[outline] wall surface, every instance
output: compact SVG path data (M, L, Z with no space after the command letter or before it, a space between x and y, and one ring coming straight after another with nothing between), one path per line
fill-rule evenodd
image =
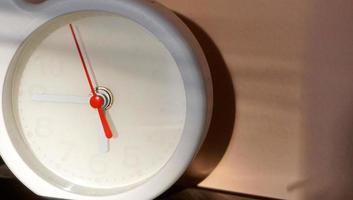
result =
M234 0L158 0L163 4L177 12L190 24L197 25L196 36L203 30L211 39L216 46L201 44L209 57L222 56L234 88L233 97L219 91L223 88L218 87L216 93L222 95L225 102L232 97L235 101L232 133L229 144L215 169L198 185L202 187L287 199L297 199L299 194L312 195L310 199L318 199L323 193L328 200L334 197L347 197L348 193L343 189L352 182L347 176L353 174L349 172L352 167L349 145L350 137L353 106L353 13L353 2L348 0L329 1L312 0L282 1L252 0L248 1ZM222 116L222 112L228 112L226 107L217 111L217 116ZM223 130L220 122L217 134L222 135ZM216 74L215 82L219 82L222 77ZM216 71L218 67L211 64L211 71ZM216 48L221 52L213 51L207 48ZM308 187L317 183L315 187Z

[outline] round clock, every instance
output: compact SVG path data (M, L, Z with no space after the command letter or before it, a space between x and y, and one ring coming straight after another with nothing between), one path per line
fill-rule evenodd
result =
M152 199L170 187L183 173L199 148L207 131L211 113L212 101L211 79L206 60L197 42L189 30L171 11L152 1L130 0L74 0L48 1L38 5L30 5L20 1L0 1L0 20L4 27L0 31L0 78L1 84L0 149L1 155L10 169L22 183L38 195L42 196L65 199Z

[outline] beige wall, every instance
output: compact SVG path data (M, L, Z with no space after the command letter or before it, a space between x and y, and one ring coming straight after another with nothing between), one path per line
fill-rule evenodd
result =
M218 152L219 159L211 157L210 162L221 161L213 171L206 167L208 159L202 158L193 166L194 176L207 177L198 186L278 198L297 199L298 191L309 193L307 189L311 182L319 186L312 188L313 195L336 197L348 194L339 186L336 192L332 185L347 185L351 179L345 177L352 166L351 162L346 162L353 154L340 155L349 148L349 143L344 141L353 137L349 135L351 126L353 106L353 1L310 1L304 0L290 1L276 0L272 1L264 0L158 0L163 4L188 18L187 22L196 34L211 61L211 70L216 77L216 103L226 105L216 105L218 121L213 126L211 140L217 138L217 134L221 137L228 137L226 132L231 130L231 139L224 156ZM209 140L206 145L208 150L203 149L202 152L210 154L221 147L212 144ZM231 86L226 84L227 74L223 67L228 68L235 95L228 91ZM199 28L208 34L217 47L213 45ZM222 66L222 59L218 56L223 56L225 66ZM229 119L234 122L234 127L229 123ZM234 115L228 109L235 109ZM235 97L235 107L231 102ZM326 195L325 191L330 191L331 195ZM341 174L341 180L336 178Z

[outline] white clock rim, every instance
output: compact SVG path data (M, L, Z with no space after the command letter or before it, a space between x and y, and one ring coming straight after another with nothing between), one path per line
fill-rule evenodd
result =
M1 45L0 50L0 92L2 96L0 100L0 127L6 127L4 115L3 94L6 74L13 57L23 41L35 30L49 20L62 15L78 11L89 10L96 10L113 12L133 20L146 28L159 38L171 53L177 63L183 77L187 103L187 112L184 130L177 149L169 161L158 173L142 184L122 193L106 196L92 196L73 193L55 186L46 181L29 167L20 156L13 144L6 129L0 129L0 152L5 162L19 180L35 193L41 196L56 198L77 199L100 199L104 200L117 199L152 199L170 187L184 172L202 143L209 126L212 109L212 82L206 59L197 41L185 25L172 12L155 2L142 0L107 0L103 1L87 0L63 0L57 1L49 0L39 6L35 6L25 3L21 0L0 1L0 7L6 11L0 12L0 21L6 29L0 29L0 43L5 43L9 36L13 37L7 46Z

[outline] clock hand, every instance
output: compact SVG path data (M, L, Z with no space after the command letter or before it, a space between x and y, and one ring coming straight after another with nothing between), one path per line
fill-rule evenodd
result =
M101 153L105 153L109 152L110 148L108 147L110 146L109 141L106 137L104 133L104 130L102 126L97 127L99 128L98 131L101 134L97 134L97 139L99 142L99 150ZM97 120L99 121L100 119L98 115L96 115Z
M32 100L35 101L39 102L58 103L63 103L80 104L88 104L89 100L89 97L80 96L68 95L63 95L45 94L33 94L32 96Z
M90 99L90 105L94 108L98 110L98 112L105 134L105 135L109 140L112 136L112 132L108 122L104 111L102 107L104 103L104 99L101 96L97 95L96 90L95 90L90 76L80 47L76 36L75 31L72 24L69 24L72 35L78 52L84 71L90 88L93 95Z
M79 104L88 104L90 98L89 97L74 95L64 95L46 94L41 93L37 94L33 94L32 96L32 100L37 102L52 103L60 103ZM104 130L102 126L100 126L99 132L103 134L99 134L100 148L102 153L110 152L109 151L109 143L106 137L105 138ZM97 116L98 120L100 120L98 114ZM1 167L0 166L0 171L1 171ZM0 178L1 176L1 172L0 173Z

